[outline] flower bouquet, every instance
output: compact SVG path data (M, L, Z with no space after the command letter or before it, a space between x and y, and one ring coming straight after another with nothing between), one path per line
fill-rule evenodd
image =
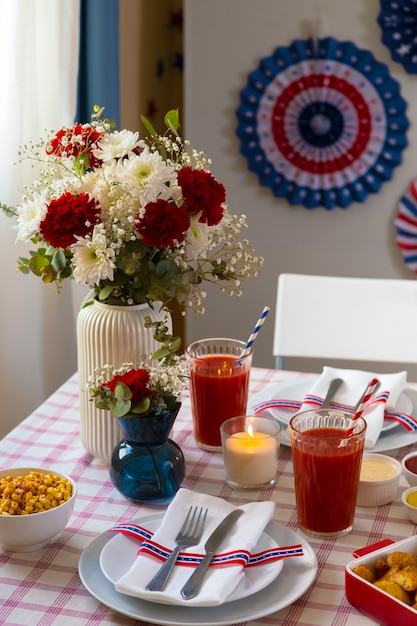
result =
M91 399L99 410L108 410L118 421L125 438L115 446L111 455L109 471L112 482L119 491L133 501L142 502L171 498L181 485L185 474L185 462L183 453L177 444L168 437L181 405L181 392L187 388L187 372L185 362L175 354L175 340L168 334L166 324L157 321L155 334L164 338L160 350L139 363L125 363L117 369L111 364L106 364L95 369L88 382ZM155 356L159 358L159 363L155 363Z
M90 123L61 128L38 143L24 146L19 151L19 160L30 159L40 168L39 176L31 186L26 187L21 203L15 208L0 204L5 213L16 220L17 239L35 245L28 257L19 258L18 267L24 274L33 273L45 283L54 283L58 288L67 277L92 289L91 298L107 304L128 305L159 302L168 311L172 300L199 313L204 312L205 292L202 284L208 280L230 294L240 296L244 279L259 274L263 259L255 254L248 240L239 240L240 230L247 225L245 216L231 215L227 209L225 188L209 171L210 161L206 155L193 149L180 136L178 111L169 111L165 117L166 133L159 136L147 119L141 118L150 135L142 139L137 132L115 129L113 123L103 117L103 108L95 106Z
M178 339L173 337L167 333L167 328L165 322L154 322L156 336L164 339L159 350L138 363L124 363L119 367L115 368L113 364L105 364L96 368L89 378L87 386L92 401L94 401L97 408L109 410L112 416L117 418L124 417L156 416L163 411L174 411L180 401L181 394L188 386L188 372L185 361L175 354Z

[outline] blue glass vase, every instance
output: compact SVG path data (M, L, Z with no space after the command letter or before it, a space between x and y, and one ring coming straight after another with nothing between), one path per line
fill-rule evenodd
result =
M181 405L178 402L174 411L161 410L157 415L147 416L128 415L118 419L124 438L114 449L112 454L109 471L111 480L120 493L130 500L137 502L144 502L167 501L171 500L181 485L185 475L185 465L184 456L178 445L168 437Z

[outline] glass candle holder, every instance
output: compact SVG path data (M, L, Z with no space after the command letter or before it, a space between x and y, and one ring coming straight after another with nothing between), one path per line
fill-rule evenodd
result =
M271 418L260 416L238 416L227 420L220 426L226 483L234 489L263 489L273 487L277 481L278 469L278 459L281 435L279 423Z

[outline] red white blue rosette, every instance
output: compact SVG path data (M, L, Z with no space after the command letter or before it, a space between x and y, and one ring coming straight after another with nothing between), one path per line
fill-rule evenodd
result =
M394 222L397 230L396 243L402 254L404 262L409 269L415 274L417 274L417 178L410 183L407 193L400 199L398 212Z
M380 0L381 9L378 17L378 21L382 31L382 41L389 49L393 60L401 64L408 73L413 74L417 74L417 0Z
M249 74L247 86L240 93L241 103L237 110L238 126L236 132L241 141L241 153L247 158L249 169L258 175L261 185L270 187L276 197L286 198L291 205L302 205L309 209L322 206L330 210L336 206L346 208L353 202L363 202L369 193L377 193L384 182L391 179L394 168L400 164L403 149L407 145L406 132L409 124L405 114L407 104L400 94L400 86L389 74L387 66L375 60L371 52L359 49L351 42L340 42L332 38L324 38L315 43L312 39L294 41L290 46L277 48L272 56L262 59L257 70Z

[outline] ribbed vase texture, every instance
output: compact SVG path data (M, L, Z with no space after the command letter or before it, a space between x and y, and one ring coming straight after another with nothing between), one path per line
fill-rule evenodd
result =
M132 362L154 352L160 345L153 337L153 328L148 329L143 325L147 316L153 321L163 320L165 315L145 304L130 306L119 306L107 305L94 301L93 304L80 310L77 321L77 348L80 397L80 436L82 444L91 455L108 464L114 448L123 437L117 420L106 410L97 409L89 397L86 384L94 369L106 363L119 367L125 362ZM172 330L170 318L167 327Z

